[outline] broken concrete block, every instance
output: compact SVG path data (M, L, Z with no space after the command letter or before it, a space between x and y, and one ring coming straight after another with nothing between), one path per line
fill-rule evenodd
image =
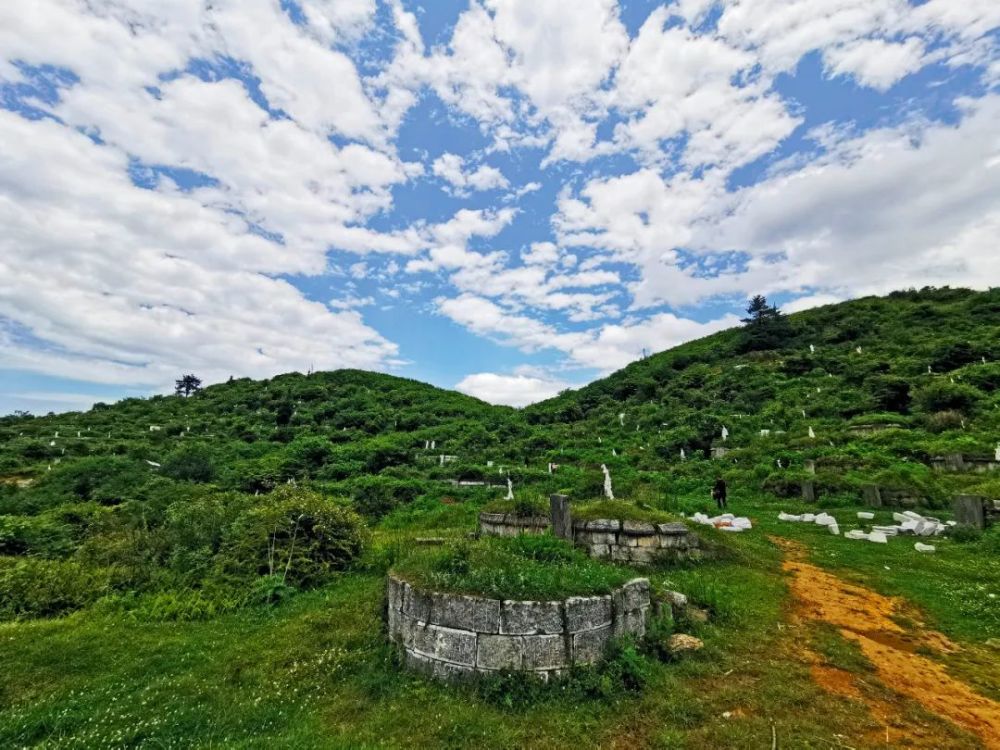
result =
M887 538L885 534L881 532L876 531L872 531L868 536L868 540L872 542L885 544L887 542Z
M927 553L931 553L935 552L936 548L934 545L929 545L918 542L916 542L914 547L918 552Z
M875 514L870 512L858 512L857 515L858 519L871 520L875 518Z

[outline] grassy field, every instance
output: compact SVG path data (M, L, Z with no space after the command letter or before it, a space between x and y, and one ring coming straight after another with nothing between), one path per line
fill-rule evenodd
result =
M380 613L385 578L376 563L368 572L340 573L331 584L270 608L254 608L199 621L166 621L138 604L125 613L92 608L61 619L0 623L0 746L89 747L474 747L479 748L540 747L759 748L881 747L892 746L978 748L983 741L881 683L871 663L835 627L796 619L776 535L801 543L811 564L884 594L905 597L910 624L938 630L962 648L953 655L927 654L985 697L1000 701L1000 600L1000 575L994 538L970 544L939 542L936 555L919 555L906 538L879 545L833 537L820 528L775 520L782 503L735 498L731 509L756 519L754 531L724 538L728 550L719 561L654 572L653 584L680 590L710 614L707 622L680 622L676 626L705 640L705 649L677 662L648 659L649 674L645 689L580 700L579 693L548 687L523 702L497 692L442 686L402 673L381 632ZM815 678L817 667L858 676L862 699L832 693ZM391 517L378 534L376 547L389 548L417 532L397 530ZM457 536L468 529L469 514L454 510L434 532ZM846 529L857 508L831 509ZM891 707L891 717L869 709L875 705Z

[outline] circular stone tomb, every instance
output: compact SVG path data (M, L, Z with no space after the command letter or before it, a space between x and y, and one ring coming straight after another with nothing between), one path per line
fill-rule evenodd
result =
M554 601L503 600L419 589L395 574L389 574L387 588L387 628L389 637L403 652L407 666L446 681L500 672L520 672L546 679L557 676L574 665L592 664L600 660L610 639L623 635L644 636L651 605L649 580L644 578L632 579L605 596L576 596Z

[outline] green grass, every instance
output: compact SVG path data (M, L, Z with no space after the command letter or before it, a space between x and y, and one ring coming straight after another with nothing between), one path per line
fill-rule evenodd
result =
M415 551L401 560L393 569L393 573L422 588L505 599L552 600L574 596L607 594L633 576L627 569L590 559L587 555L564 541L548 535L522 535L515 537L487 537L474 542L465 542Z
M773 530L764 522L756 531L724 539L731 549L727 559L650 574L655 588L680 590L711 613L710 621L687 628L706 642L704 650L676 663L652 662L645 691L600 699L543 690L530 705L507 707L469 688L438 685L400 670L383 636L379 617L385 577L377 572L340 574L323 589L299 595L275 608L253 608L190 623L138 619L125 626L119 617L86 611L61 619L0 624L0 746L91 747L128 746L230 748L604 748L621 741L633 747L708 749L770 746L772 725L781 747L832 748L839 733L853 747L870 747L858 738L881 728L859 705L827 694L813 684L797 652L800 637L815 645L815 637L787 630L780 552L765 537ZM935 728L947 747L975 749L977 742L910 705L905 718ZM825 632L820 632L821 654L839 666L856 671L864 666ZM798 538L820 554L830 542L802 527ZM774 507L740 505L735 509L761 518ZM839 556L840 572L850 572L851 560Z
M632 521L651 523L665 523L680 520L679 516L670 513L649 508L644 508L629 502L620 500L602 500L571 505L573 519L586 520L608 519L623 521L627 520Z
M482 512L512 514L522 517L548 517L550 512L550 505L548 501L540 498L527 498L514 500L494 500L489 502L482 507Z

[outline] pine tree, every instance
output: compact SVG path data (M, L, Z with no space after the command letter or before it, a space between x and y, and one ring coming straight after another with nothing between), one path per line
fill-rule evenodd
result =
M175 381L175 395L187 397L201 390L201 380L193 374L185 374L182 378Z
M766 350L780 348L791 334L791 327L786 318L777 307L769 304L763 295L755 295L748 303L746 310L748 317L741 319L744 324L744 335L741 347L743 352Z

